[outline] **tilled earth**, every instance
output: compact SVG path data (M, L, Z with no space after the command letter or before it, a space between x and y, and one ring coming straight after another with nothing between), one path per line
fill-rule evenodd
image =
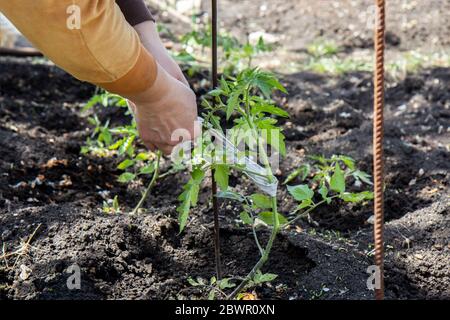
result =
M42 60L0 58L0 235L4 253L13 252L33 234L26 254L0 261L0 299L166 299L199 298L203 295L188 284L188 276L209 278L215 274L209 183L203 185L199 206L192 214L190 223L183 234L178 234L176 200L187 177L186 173L169 176L158 183L147 206L147 213L132 217L125 214L109 215L100 212L105 190L111 196L118 195L125 212L138 201L141 185L124 186L118 183L117 159L102 159L80 156L80 148L89 134L86 116L80 116L81 105L94 93L94 88L75 80L54 66ZM437 67L422 70L399 80L388 79L386 117L386 296L391 299L450 299L450 172L450 69ZM265 271L280 275L273 283L255 288L258 298L281 299L371 299L374 292L367 290L368 267L373 264L372 226L368 221L372 215L372 204L352 206L339 204L319 208L311 217L319 226L301 220L298 226L280 235ZM354 157L362 169L371 172L372 96L372 75L358 72L335 76L301 72L282 76L290 95L277 97L277 102L291 113L291 118L282 123L287 137L288 156L282 162L278 178L282 180L311 154L344 154ZM251 231L237 223L240 210L231 203L221 203L221 235L224 272L229 276L244 276L258 259ZM81 269L81 290L69 290L67 269L76 263ZM100 119L120 122L125 120L121 114L111 109L97 108ZM283 188L279 188L280 212L287 213L294 207ZM241 193L256 190L251 182L236 176L232 182ZM436 34L445 36L449 30L433 29ZM241 1L241 5L251 6L250 1ZM286 5L295 5L295 1L285 1ZM405 39L416 39L406 33ZM252 21L263 23L254 16Z

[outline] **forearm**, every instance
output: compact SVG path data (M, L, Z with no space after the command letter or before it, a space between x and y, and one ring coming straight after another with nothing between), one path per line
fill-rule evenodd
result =
M99 85L109 91L127 96L147 91L153 84L157 75L157 66L155 60L142 45L138 35L131 25L127 23L120 9L113 0L0 0L0 9L30 41L56 64L79 79ZM74 4L80 8L81 17L80 28L68 28L67 21L70 15L66 9Z

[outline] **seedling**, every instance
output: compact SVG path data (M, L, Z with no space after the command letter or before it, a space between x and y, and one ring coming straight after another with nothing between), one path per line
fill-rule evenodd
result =
M263 36L258 39L257 43L253 44L248 41L242 43L235 37L222 31L218 36L218 48L222 51L220 64L223 68L222 72L227 75L234 74L247 68L251 68L254 58L259 54L272 51L272 47L264 42ZM174 57L180 62L187 63L191 66L189 72L191 76L199 69L199 63L206 62L205 55L205 50L212 47L211 26L205 26L193 31L189 32L182 36L180 41L183 46L183 50Z
M117 194L113 199L109 199L104 201L103 203L103 207L102 211L105 213L110 214L115 214L120 212L120 207L119 202Z
M288 193L299 203L294 211L286 216L278 211L276 196L260 193L249 195L234 192L229 186L229 175L233 170L246 173L246 166L227 161L227 152L215 147L210 139L203 137L203 141L199 144L202 148L194 149L193 156L191 177L180 197L181 204L178 208L181 232L185 227L190 209L196 205L201 183L208 169L214 168L216 180L221 190L218 196L238 202L244 209L240 215L242 222L252 227L254 238L260 254L260 259L248 274L227 298L235 298L251 284L258 283L254 279L261 275L261 269L267 261L276 236L279 231L288 227L321 205L331 203L335 198L347 202L362 202L373 198L372 193L367 191L355 192L348 192L347 181L351 178L358 183L371 183L367 174L357 169L354 160L345 156L334 156L329 159L322 157L312 157L313 163L302 166L294 171L284 183L289 183L300 177L304 180L312 175L311 185L305 184L288 186ZM274 91L287 92L272 74L256 69L246 69L233 78L222 78L219 87L209 93L209 98L203 101L205 123L205 129L211 127L223 133L222 116L227 120L233 119L233 125L228 136L237 145L243 142L247 149L237 156L257 155L266 170L265 176L269 182L274 179L266 146L270 145L278 154L285 155L284 137L277 125L276 117L288 117L287 112L274 105L271 97ZM259 239L257 229L262 223L272 231L270 237L265 247ZM210 99L215 99L214 108L210 102Z
M189 277L187 281L192 287L201 289L207 293L208 300L214 300L219 298L223 299L227 299L229 297L226 293L227 290L235 288L236 284L234 283L235 279L225 278L221 280L217 280L216 277L212 277L209 281L200 277L195 278ZM257 271L254 276L247 284L243 290L250 290L251 288L259 286L265 283L269 283L277 278L277 275L268 273L266 274L261 273L261 271ZM245 293L241 293L235 298L238 300L251 300L255 299L253 295L246 292Z
M337 45L333 42L322 39L319 39L310 44L307 48L307 50L308 54L315 58L319 58L327 56L332 56L336 55L339 51L339 49Z
M182 167L175 165L168 169L164 174L160 174L161 155L160 151L156 154L143 150L139 142L136 124L128 109L126 100L119 96L111 94L107 92L100 91L90 99L83 109L84 112L98 104L104 107L114 107L123 108L125 116L130 116L130 124L116 127L111 129L108 121L103 124L98 118L96 114L88 119L89 123L94 126L91 136L86 140L86 145L82 147L81 153L101 157L109 157L116 156L121 160L116 169L124 171L117 179L119 183L128 184L140 178L150 176L150 181L136 207L131 213L136 214L141 209L158 179L161 179L183 169ZM109 201L105 201L103 205L103 212L108 213L116 213L120 212L119 201L116 197Z
M219 280L215 277L213 277L208 281L200 277L195 278L189 277L188 280L189 284L193 287L201 288L204 291L208 291L208 300L214 300L219 297L223 299L227 297L227 296L224 290L232 288L237 286L231 282L229 278Z

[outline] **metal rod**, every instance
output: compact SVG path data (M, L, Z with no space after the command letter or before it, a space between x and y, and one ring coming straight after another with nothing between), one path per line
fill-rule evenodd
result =
M375 62L374 85L374 107L373 130L373 154L374 176L374 214L375 218L374 225L375 263L378 268L379 274L378 285L375 289L375 298L378 300L384 300L384 229L384 181L383 155L384 118L383 114L385 103L385 72L384 65L385 43L386 14L385 9L385 0L376 0L377 12L377 20L375 24Z
M212 198L214 217L214 237L215 253L216 273L218 281L222 278L221 262L220 249L220 230L219 213L217 193L217 184L214 175L216 170L212 169ZM217 18L218 13L217 6L217 0L212 0L212 67L212 83L213 89L217 88L218 84L218 56L217 33L217 27L218 29ZM212 103L214 108L215 102L214 98Z

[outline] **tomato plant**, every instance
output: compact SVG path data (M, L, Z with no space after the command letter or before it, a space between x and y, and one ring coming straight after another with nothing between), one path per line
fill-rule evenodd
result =
M214 168L216 180L222 191L217 196L237 202L243 209L240 215L242 223L251 227L260 256L258 262L227 297L231 298L238 297L244 289L261 282L259 278L274 280L275 276L261 274L261 269L267 261L277 234L302 218L309 215L313 210L322 205L329 204L334 200L356 203L370 200L374 197L371 192L364 190L357 192L351 192L348 185L351 178L359 188L363 184L371 184L369 175L357 169L354 160L349 157L335 155L330 158L319 156L310 157L312 163L307 163L294 170L283 183L286 184L298 180L308 183L287 186L287 191L298 204L292 213L284 214L279 212L276 194L264 192L247 195L234 192L229 185L229 176L233 170L245 173L248 169L244 160L247 155L256 156L265 170L263 175L268 183L273 183L275 179L267 149L271 147L271 152L283 156L286 152L283 134L281 128L277 126L277 117L289 117L288 113L275 105L271 97L274 91L287 92L273 74L256 69L246 69L234 77L222 78L219 87L209 92L209 99L203 100L205 124L205 130L212 128L219 132L225 132L221 124L225 121L232 119L233 126L227 130L227 136L234 145L244 144L244 148L230 154L222 142L212 147L213 142L203 134L203 141L197 144L204 150L194 150L191 177L179 199L181 203L178 209L181 232L186 225L190 209L196 205L201 183L208 169ZM264 246L259 239L257 228L261 223L272 231L268 241ZM215 104L210 103L210 99L216 99Z
M133 213L138 213L158 179L178 171L189 170L190 177L178 196L179 204L177 208L180 233L186 228L191 210L196 207L206 173L212 171L220 189L217 197L233 201L242 208L239 216L243 226L251 228L260 258L244 277L239 277L240 282L236 283L236 278L189 279L190 285L206 288L209 298L242 298L245 290L265 282L273 281L277 275L260 271L268 260L277 235L304 217L308 217L318 207L338 200L344 203L358 203L371 200L373 196L371 192L363 189L363 185L371 185L370 176L357 168L354 160L347 156L335 155L329 158L322 156L313 156L290 174L283 183L288 193L297 204L292 212L279 212L277 199L278 181L273 173L280 160L286 153L285 138L278 122L278 118L289 118L288 112L277 106L273 99L274 92L287 93L284 87L273 74L251 66L251 58L258 50L239 45L232 37L223 37L219 42L227 53L224 57L233 64L232 56L249 57L247 66L241 70L225 68L218 87L209 92L202 100L203 133L193 144L180 144L174 151L170 168L164 173L160 174L161 153L153 154L142 150L138 137L135 120L131 120L129 124L111 128L108 122L103 125L95 115L88 120L95 127L82 152L104 156L113 155L120 158L118 169L124 171L117 180L122 183L129 183L143 176L149 176L150 181ZM252 194L238 193L229 183L232 172L245 174L253 180L260 191ZM94 96L84 109L89 108L96 104L126 108L126 101L119 97L102 92ZM202 46L210 46L208 30L204 33L194 32L185 36L185 42L194 41ZM104 203L104 212L113 213L120 211L117 197ZM260 239L261 227L270 230L270 236L265 244ZM237 54L240 50L247 52L244 56ZM261 51L264 45L261 39L259 44Z

